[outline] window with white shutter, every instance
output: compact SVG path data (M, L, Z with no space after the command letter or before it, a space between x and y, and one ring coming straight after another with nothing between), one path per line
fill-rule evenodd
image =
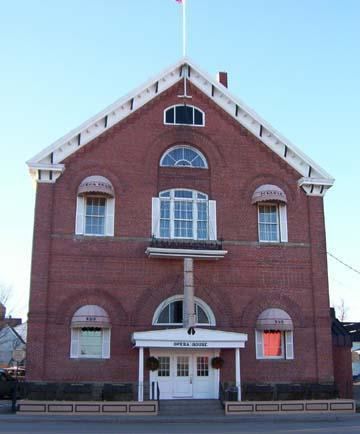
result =
M86 305L78 309L72 318L71 327L70 358L82 359L81 358L87 359L91 358L106 359L110 358L110 322L109 317L105 310L99 306L95 305Z
M216 202L213 200L209 200L207 195L199 191L186 189L172 189L160 192L159 198L152 198L152 234L155 238L172 239L213 240L217 240L216 219Z

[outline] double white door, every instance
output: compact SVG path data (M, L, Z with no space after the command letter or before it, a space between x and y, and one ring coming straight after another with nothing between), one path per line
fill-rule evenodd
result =
M169 353L162 351L152 351L151 355L159 359L159 370L150 373L150 381L157 381L160 389L160 399L192 399L216 399L218 394L219 372L211 367L211 360L214 355L214 351L202 352L194 352L186 351Z

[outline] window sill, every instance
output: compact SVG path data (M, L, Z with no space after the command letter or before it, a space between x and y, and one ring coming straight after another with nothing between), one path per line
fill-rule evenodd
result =
M273 358L267 357L269 358L256 358L257 361L261 361L274 362L287 362L292 361L295 359L291 359L279 358Z
M82 357L78 356L80 357L71 357L70 360L83 361L94 361L96 362L109 360L111 358L94 357Z

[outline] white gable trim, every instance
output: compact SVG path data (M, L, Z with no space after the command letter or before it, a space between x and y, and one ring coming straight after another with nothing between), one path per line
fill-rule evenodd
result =
M185 77L244 127L252 133L270 149L297 171L301 176L299 184L307 194L316 195L324 195L327 189L333 186L334 180L329 174L284 137L242 101L233 97L226 88L196 66L188 58L182 58L173 66L169 68L117 101L52 144L27 162L31 173L35 175L38 170L36 165L40 163L45 165L58 166L64 159L78 150L94 139L112 126L116 124ZM55 182L55 177L47 182Z

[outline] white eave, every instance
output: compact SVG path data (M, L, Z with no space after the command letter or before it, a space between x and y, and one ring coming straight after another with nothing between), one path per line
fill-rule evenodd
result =
M227 348L244 348L247 340L247 334L202 328L195 327L195 334L189 334L187 328L180 328L160 330L153 330L141 332L134 332L132 335L132 341L135 347L154 348L178 348L182 349Z
M187 58L182 58L176 64L149 80L143 85L134 90L79 126L30 159L27 163L32 173L34 173L36 164L47 164L52 167L57 165L70 155L94 139L105 131L137 110L185 77L194 85L218 105L240 124L248 130L299 173L301 177L299 183L303 179L307 179L307 184L303 183L302 188L309 194L309 189L303 185L321 186L318 188L312 188L312 194L321 195L334 183L334 179L323 169L271 126L242 101L231 95L228 89L201 70Z

